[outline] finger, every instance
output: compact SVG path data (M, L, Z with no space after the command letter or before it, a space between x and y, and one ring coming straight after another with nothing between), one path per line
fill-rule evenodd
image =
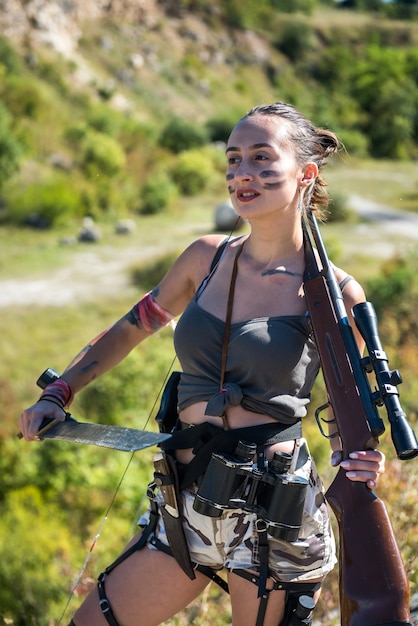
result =
M384 473L385 469L385 456L382 452L375 450L369 450L367 451L358 451L350 453L349 459L343 462L342 466L346 469L351 469L355 470L360 469L371 469L372 471L376 471L380 474Z
M378 478L378 473L370 471L355 471L351 470L346 472L346 477L350 480L354 482L362 482L367 484L370 488L374 488L376 486Z
M29 418L24 418L22 421L22 427L21 431L23 438L27 441L32 441L39 440L37 434L41 420L37 419L30 420Z
M349 457L353 459L360 459L370 461L374 461L380 464L385 462L385 457L384 453L379 450L361 450L359 451L354 451L349 454Z
M332 467L336 467L337 466L341 463L342 459L342 451L340 450L336 450L332 452L331 459L331 463Z

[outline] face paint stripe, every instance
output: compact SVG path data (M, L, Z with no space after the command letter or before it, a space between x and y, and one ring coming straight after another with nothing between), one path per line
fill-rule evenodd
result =
M279 177L280 175L281 174L277 171L273 170L265 170L261 172L260 173L260 177L262 178Z
M264 183L263 185L263 189L268 190L273 190L278 189L282 186L282 182L278 182L276 183Z

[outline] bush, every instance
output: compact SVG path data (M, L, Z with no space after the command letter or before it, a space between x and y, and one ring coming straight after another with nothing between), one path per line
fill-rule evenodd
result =
M209 135L210 140L213 142L217 142L221 141L226 143L230 134L236 123L239 118L239 114L231 113L218 116L212 118L206 123L206 127Z
M290 59L294 63L304 60L314 50L316 43L315 36L315 32L312 26L298 21L287 23L279 38L275 42L275 47Z
M87 137L88 131L86 124L82 122L83 123L77 123L66 128L64 132L64 136L66 140L74 147L76 147Z
M90 127L102 134L114 137L118 131L119 127L119 121L117 113L108 107L102 106L97 106L89 113L87 121Z
M57 224L64 223L70 218L79 214L81 201L79 192L74 187L73 183L63 175L55 174L46 180L33 183L23 188L16 186L10 189L5 196L6 206L6 214L10 222L23 225L28 225L40 228L46 228Z
M36 119L44 104L44 99L39 86L35 81L26 77L14 74L6 78L4 85L1 90L1 95L2 99L15 118L26 117Z
M167 207L171 202L175 200L178 195L178 190L172 179L166 173L158 173L151 176L143 186L141 190L141 203L138 212L144 215L151 215L159 213Z
M171 253L133 269L131 273L132 283L142 290L147 291L151 291L161 280L170 268L179 254Z
M190 150L179 155L174 165L171 169L171 174L173 179L181 191L184 195L191 196L202 192L214 175L214 168L210 157L200 151L194 150Z
M56 506L45 506L41 493L34 486L11 493L4 505L1 523L0 546L3 561L0 573L0 621L11 624L33 626L43 623L51 623L55 611L57 615L68 594L62 582L68 575L68 562L72 560L70 532L63 522L65 517ZM34 530L37 536L34 541Z
M166 125L161 134L159 141L159 145L169 150L174 153L178 153L182 151L201 146L208 142L208 136L206 128L202 125L195 124L187 121L181 118L175 117Z
M91 177L104 175L110 177L115 175L121 171L125 165L126 161L126 156L121 146L116 140L101 133L93 132L89 132L85 138L83 147L82 164L85 171Z

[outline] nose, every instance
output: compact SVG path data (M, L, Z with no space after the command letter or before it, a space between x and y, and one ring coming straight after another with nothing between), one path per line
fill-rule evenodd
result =
M235 170L234 173L234 178L240 180L250 180L254 178L252 174L250 172L248 165L245 161L242 161Z

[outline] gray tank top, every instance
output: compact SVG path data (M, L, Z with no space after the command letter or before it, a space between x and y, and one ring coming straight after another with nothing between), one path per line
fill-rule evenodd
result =
M229 393L220 393L221 359L225 322L201 308L196 295L185 310L176 327L174 339L176 352L183 370L178 389L178 401L180 410L200 401L208 402L207 415L221 415L228 405L241 405L247 410L269 416L284 424L294 424L306 415L312 387L319 370L319 357L311 334L307 316L302 315L294 316L263 317L231 324L224 389Z

